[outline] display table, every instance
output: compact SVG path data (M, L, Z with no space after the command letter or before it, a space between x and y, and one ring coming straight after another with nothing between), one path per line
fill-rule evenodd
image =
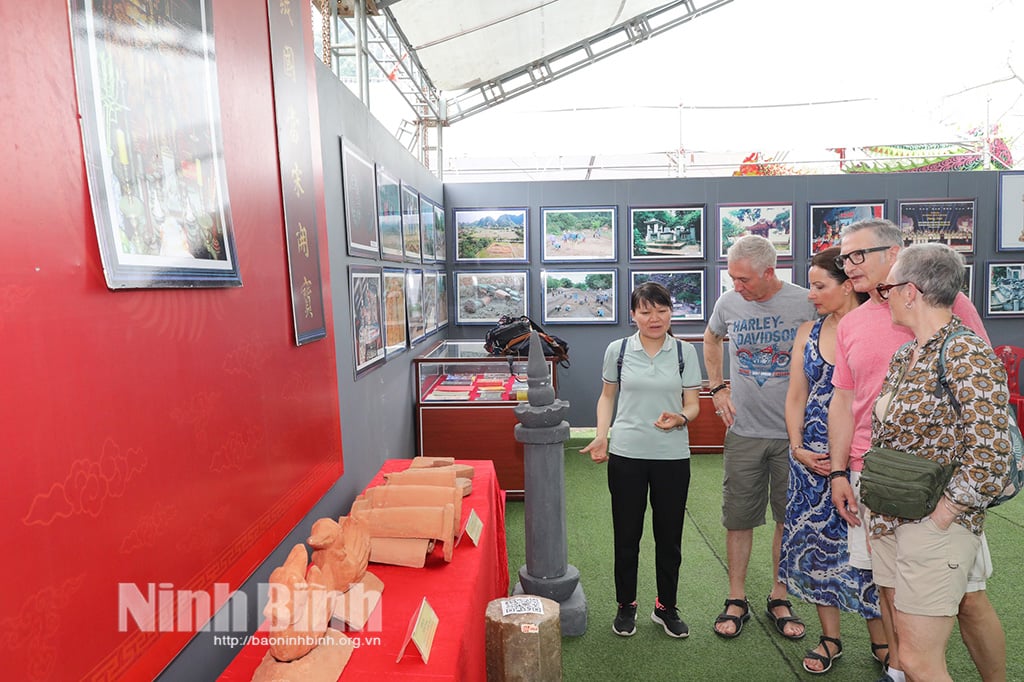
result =
M485 631L485 611L490 600L508 595L509 580L504 518L505 501L503 492L498 485L493 463L489 460L457 460L474 467L473 492L462 500L462 526L473 509L484 523L478 547L465 535L455 549L452 562L446 563L439 545L428 558L425 568L408 568L371 563L367 569L381 579L385 585L377 613L371 616L370 623L382 623L380 632L349 633L350 637L359 638L359 646L353 653L339 680L484 680L486 676ZM409 643L402 659L396 662L412 619L424 596L437 613L439 623L428 664L423 662L415 646ZM268 650L268 645L249 644L243 648L219 679L232 682L248 682ZM383 484L383 474L407 469L411 460L387 460L368 487ZM262 627L257 638L268 634Z

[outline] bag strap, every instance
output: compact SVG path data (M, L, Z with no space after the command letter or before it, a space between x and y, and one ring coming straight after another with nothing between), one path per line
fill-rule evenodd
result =
M621 341L619 352L617 359L617 386L621 389L621 375L624 356L628 340L632 337L626 337ZM675 339L676 343L678 367L680 378L682 378L685 366L685 361L683 355L683 348L682 343L679 339Z
M947 395L958 418L961 418L961 405L950 387L946 374L946 366L945 361L946 349L949 344L954 338L959 336L976 335L972 330L964 328L958 328L949 334L943 342L938 356L937 369L938 378L936 387L933 393L935 397L941 398L943 394Z

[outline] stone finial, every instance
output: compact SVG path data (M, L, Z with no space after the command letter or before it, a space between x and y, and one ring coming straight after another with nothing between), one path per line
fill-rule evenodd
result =
M527 369L528 383L528 400L530 405L536 407L551 405L555 399L555 393L551 383L551 377L548 363L545 357L538 332L532 330L530 338Z

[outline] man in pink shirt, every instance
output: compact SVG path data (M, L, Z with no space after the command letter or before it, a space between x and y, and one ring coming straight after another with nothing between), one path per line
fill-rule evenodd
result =
M856 291L868 293L871 299L844 316L838 327L836 359L832 382L835 389L829 412L829 439L832 472L849 472L849 479L838 473L830 476L833 501L848 524L850 561L856 568L871 569L865 524L866 509L859 504L859 475L863 465L863 455L871 445L871 410L883 384L892 357L898 348L914 337L909 330L892 322L888 305L877 293L876 286L885 281L903 243L902 234L896 225L886 220L867 220L849 225L842 230L840 260ZM991 560L983 534L982 548L969 577L968 592L960 604L959 619L962 637L984 682L1006 681L1005 634L985 590L985 581L991 574ZM893 629L892 594L887 601L882 587L882 617L889 643L889 668L883 680L903 681ZM953 313L990 344L979 314L969 299L961 293L954 302Z

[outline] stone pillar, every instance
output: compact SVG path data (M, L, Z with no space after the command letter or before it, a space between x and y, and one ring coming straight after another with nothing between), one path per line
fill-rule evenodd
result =
M568 563L565 499L564 492L564 442L569 438L569 424L562 418L569 405L566 401L556 399L549 371L537 333L532 331L528 364L528 402L515 407L515 413L520 422L515 428L515 439L524 444L526 563L519 571L519 580L512 593L536 595L558 602L560 606L561 633L566 636L579 636L585 634L587 622L587 605L578 569Z

